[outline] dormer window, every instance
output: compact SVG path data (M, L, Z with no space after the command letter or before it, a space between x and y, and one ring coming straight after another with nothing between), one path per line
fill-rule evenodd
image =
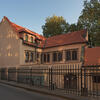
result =
M28 41L28 35L25 35L25 41Z
M31 37L31 43L33 43L33 37Z

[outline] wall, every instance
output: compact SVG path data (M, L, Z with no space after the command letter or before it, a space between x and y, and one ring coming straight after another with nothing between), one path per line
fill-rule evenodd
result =
M45 63L48 64L57 64L61 63L64 64L62 63L71 64L80 63L81 61L81 52L82 46L85 46L87 44L74 44L72 45L68 45L56 47L48 48L44 49L43 52L50 52L50 63ZM66 61L66 60L65 57L66 59L65 55L65 51L69 49L78 49L78 60L74 61ZM53 62L52 59L52 55L53 51L63 51L63 60L59 62Z
M30 46L23 44L23 42L24 41L20 40L20 66L27 66L32 65L38 63L36 62L25 62L25 50L35 52L35 47ZM39 52L41 52L41 49L36 50ZM35 59L35 56L32 58Z
M0 24L0 67L17 67L19 64L19 40L18 36L16 32L11 26L9 22L4 18Z

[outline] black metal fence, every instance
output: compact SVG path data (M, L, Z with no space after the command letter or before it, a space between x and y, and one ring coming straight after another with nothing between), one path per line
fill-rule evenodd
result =
M16 68L1 68L0 71L0 78L1 80L14 81L16 82L25 84L30 85L34 87L39 87L47 89L54 91L63 92L69 94L73 94L83 96L88 96L99 97L100 95L100 66L88 67L81 67L78 63L77 65L73 64L75 65L63 65L48 67L34 67Z

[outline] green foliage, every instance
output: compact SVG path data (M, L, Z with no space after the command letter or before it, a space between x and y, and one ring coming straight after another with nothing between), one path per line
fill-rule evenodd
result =
M83 28L83 26L79 23L75 24L73 24L69 25L69 32L73 32L76 31L84 29Z
M77 25L75 24L71 24L69 27L69 31L72 32L77 30Z
M97 46L100 45L100 37L99 39L100 35L100 2L97 0L89 0L91 1L85 0L84 3L84 10L83 8L82 13L78 20L78 24L79 22L81 24L83 28L88 29L88 30L90 36L90 40L92 43L92 44Z
M43 31L43 35L46 37L50 37L56 35L67 33L68 31L69 24L65 22L67 21L61 16L51 16L53 17L48 17L47 16L45 25L42 26Z
M43 31L43 35L46 37L50 37L56 35L63 34L68 32L77 31L83 29L87 29L89 34L89 41L90 45L96 46L100 46L100 1L98 0L85 0L84 3L84 7L80 16L79 17L77 24L73 24L69 25L62 16L58 17L60 16L54 16L46 18L46 22L45 25L42 26Z

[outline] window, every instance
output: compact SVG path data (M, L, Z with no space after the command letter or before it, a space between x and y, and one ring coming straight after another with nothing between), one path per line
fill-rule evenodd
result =
M72 50L67 50L66 53L66 61L75 60L79 59L78 58L77 53L78 49L70 49Z
M41 63L46 63L50 62L50 54L48 53L44 53L42 54L41 55Z
M29 60L29 52L25 52L25 62L28 62Z
M33 43L33 37L31 37L31 43Z
M38 52L37 51L36 57L37 61L40 61L40 59L39 56L40 58L40 53Z
M41 54L41 63L43 63L43 54Z
M100 76L93 76L93 82L96 83L100 83Z
M63 52L59 51L61 52L56 51L58 52L54 52L53 55L53 60L54 62L59 61L57 62L62 61L62 58Z
M58 52L58 61L62 61L62 52Z
M46 54L44 54L44 62L46 62Z
M39 52L37 52L37 60L39 57Z
M25 35L25 41L28 41L28 35Z
M47 54L47 62L50 62L50 54Z
M54 62L57 61L57 53L55 51L53 54L53 60Z
M78 51L74 50L72 52L72 60L77 60L77 52Z
M30 55L30 62L33 62L33 52L31 52Z
M69 50L67 51L66 52L66 61L72 60L71 59L71 51Z

